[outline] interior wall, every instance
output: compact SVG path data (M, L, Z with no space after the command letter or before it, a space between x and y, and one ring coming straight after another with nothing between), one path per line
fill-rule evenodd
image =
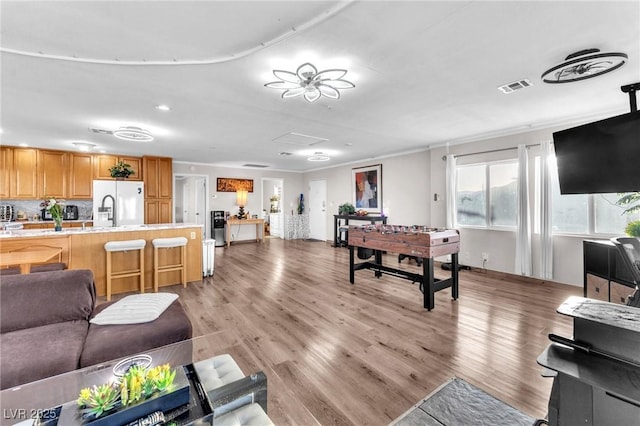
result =
M427 150L399 156L376 159L304 173L304 190L308 192L309 181L323 179L327 181L327 241L333 241L333 215L338 214L338 207L347 202L354 204L353 196L352 169L380 164L382 165L382 211L388 218L388 223L408 225L414 225L421 224L428 225L431 221L430 215L431 211L429 200L430 188L430 178L429 167L431 153Z
M256 214L261 217L263 198L262 178L282 179L285 192L284 206L294 202L297 207L297 198L302 191L303 178L301 173L247 169L220 167L210 165L181 162L173 162L173 174L187 174L208 175L209 179L208 197L209 197L209 211L218 210L229 211L231 216L237 215L239 209L236 203L236 192L217 192L217 177L232 178L253 179L253 186L254 192L248 194L248 201L244 211L252 215ZM255 226L243 226L238 229L231 229L237 241L256 239ZM210 220L208 215L207 220L208 227Z

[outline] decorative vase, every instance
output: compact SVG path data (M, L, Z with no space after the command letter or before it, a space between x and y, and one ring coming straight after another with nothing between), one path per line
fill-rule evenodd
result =
M298 207L298 214L303 214L304 210L304 199L303 194L300 194L299 202Z
M56 217L52 220L54 220L54 230L57 231L62 231L62 221L63 221L62 217Z

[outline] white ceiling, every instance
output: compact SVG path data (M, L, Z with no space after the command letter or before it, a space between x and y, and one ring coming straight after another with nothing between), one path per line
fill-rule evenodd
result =
M1 110L2 144L71 149L73 141L90 141L106 152L135 155L151 154L171 156L174 160L238 167L248 163L266 165L269 169L300 171L490 137L628 112L630 102L619 86L640 81L640 2L514 1L374 1L352 2L266 1L0 1ZM312 104L300 98L281 99L281 92L263 86L276 78L270 72L275 68L293 71L304 62L312 62L319 69L346 68L355 88L342 91L341 100L323 98ZM628 54L628 63L617 71L579 82L553 85L542 83L540 75L573 52L589 48ZM114 129L127 124L147 128L157 137L152 143L126 142L109 135L91 133L88 128ZM327 139L312 146L273 141L291 132ZM505 96L496 87L521 79L529 79L533 86ZM307 162L306 155L318 151L331 155L329 163ZM127 61L173 63L169 65L126 65ZM157 104L171 105L170 113L154 109ZM96 62L61 60L50 57L73 57ZM31 52L31 57L13 51Z

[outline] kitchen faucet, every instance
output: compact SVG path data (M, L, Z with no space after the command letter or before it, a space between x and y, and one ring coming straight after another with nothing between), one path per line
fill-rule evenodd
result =
M100 212L110 212L112 217L108 217L107 220L111 220L112 222L112 226L115 227L117 226L116 203L115 199L112 195L108 194L103 197L102 201L101 206L98 210ZM110 211L109 209L105 207L105 199L110 198L112 202L112 208Z

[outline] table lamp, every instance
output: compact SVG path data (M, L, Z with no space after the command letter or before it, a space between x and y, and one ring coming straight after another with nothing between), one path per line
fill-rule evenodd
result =
M236 202L239 207L239 209L238 218L241 219L245 218L244 206L246 205L248 196L248 191L246 190L237 190L236 193Z

